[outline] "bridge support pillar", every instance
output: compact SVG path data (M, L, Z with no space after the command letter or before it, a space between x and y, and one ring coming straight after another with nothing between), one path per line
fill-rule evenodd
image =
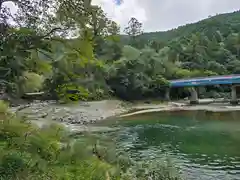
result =
M190 100L190 104L198 104L199 103L198 99L198 95L197 91L195 87L191 87L191 91L190 89L191 95Z
M170 101L170 88L167 88L165 92L165 99L166 101Z
M231 87L231 104L234 105L238 104L237 95L236 87L237 86L233 85Z

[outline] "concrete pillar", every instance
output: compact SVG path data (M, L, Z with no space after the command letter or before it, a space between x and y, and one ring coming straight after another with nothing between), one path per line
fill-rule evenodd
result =
M166 101L170 101L170 88L166 88L165 95L165 99Z
M235 105L238 104L237 96L236 87L237 86L233 85L231 87L231 104Z
M195 87L191 87L191 91L190 89L191 95L190 100L190 104L198 104L199 103L198 99L198 95L197 91Z

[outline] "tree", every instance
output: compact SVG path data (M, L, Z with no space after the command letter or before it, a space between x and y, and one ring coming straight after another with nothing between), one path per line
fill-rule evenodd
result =
M166 45L164 43L160 41L153 40L149 42L148 45L150 47L156 51L158 53L160 50L161 49Z
M135 48L128 45L129 46L124 46L123 51L123 55L121 59L113 63L109 73L108 84L114 91L117 95L123 98L131 100L141 98L150 94L154 95L159 93L158 91L163 87L167 85L168 81L164 78L166 70L165 69L164 63L161 59L158 53L155 52L155 50L148 48L142 49L141 51Z
M132 37L135 37L142 34L143 32L142 27L142 23L139 22L136 18L132 17L129 21L128 24L128 28L127 26L124 30L125 33Z
M13 93L11 94L20 95L19 87L21 84L20 78L21 79L25 71L29 71L29 58L33 50L34 51L38 51L41 49L49 50L49 41L56 32L62 28L59 28L49 26L46 30L44 22L48 23L52 16L50 13L50 9L54 7L53 5L53 1L49 0L36 0L30 1L26 0L18 1L7 0L9 1L1 1L0 6L0 16L1 30L0 34L1 54L0 58L1 74L1 80L7 88L7 91ZM5 6L5 2L13 2L16 6L17 10L17 14L11 14L10 10ZM37 59L31 59L35 61ZM12 92L14 89L14 93Z
M236 57L240 59L240 33L232 33L234 34L230 34L227 38L226 43L226 48L228 49L235 54L236 54Z
M100 7L94 6L93 8L92 6L92 11L90 17L89 23L90 25L90 29L92 29L93 35L94 38L100 37L98 36L105 37L111 35L118 35L120 31L120 29L118 25L113 21L107 18L106 14L104 12Z
M72 33L75 37L82 36L88 36L89 40L93 43L94 51L96 57L100 57L106 54L103 52L106 45L106 40L110 39L109 37L119 36L120 29L118 25L113 21L108 18L104 12L100 7L89 4L85 5L85 1L83 0L80 1L76 0L72 0L71 2L62 0L59 7L57 11L58 19L68 27L71 27Z
M92 40L94 43L94 53L95 51L96 55L100 55L104 54L103 50L106 45L106 38L110 39L109 37L114 36L118 36L120 32L120 27L113 21L108 18L107 17L103 10L99 7L95 6L91 8L93 9L92 10L89 21L90 29L92 32Z
M1 1L1 22L3 22L5 28L1 32L1 44L0 71L1 77L7 87L7 91L19 96L23 93L20 89L25 76L26 72L33 72L45 75L47 80L48 88L48 92L53 89L57 90L60 86L75 86L79 88L82 84L79 79L93 79L89 77L95 73L94 70L100 67L96 62L93 52L93 48L95 41L93 34L95 33L97 39L105 36L117 34L117 25L111 22L111 28L109 23L105 22L105 15L102 10L98 8L97 20L92 18L95 10L90 4L90 1L83 0L79 1L72 0L68 1L62 0L58 1L44 0L36 0L29 2L25 0L15 2L18 9L17 13L12 15L4 5L4 2ZM67 36L71 37L75 34L78 39L63 39ZM109 32L105 33L108 25L110 27ZM89 26L95 20L93 26ZM103 19L105 24L102 26ZM92 27L95 27L94 32ZM10 24L10 19L12 20Z
M131 41L130 42L131 45L135 47L137 46L137 37L139 37L143 32L142 27L142 23L141 23L135 18L133 17L129 20L128 25L124 30L125 33L129 36L130 36ZM140 40L139 38L138 40Z

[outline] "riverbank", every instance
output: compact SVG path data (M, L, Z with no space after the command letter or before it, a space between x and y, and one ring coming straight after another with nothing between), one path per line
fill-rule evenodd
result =
M128 103L118 100L109 100L86 102L81 102L70 104L59 104L54 101L46 101L42 102L38 101L35 101L29 104L16 107L12 108L12 111L16 111L19 116L25 117L34 123L41 127L48 124L55 122L63 124L66 127L75 132L89 131L109 131L113 130L113 128L93 126L96 122L107 118L114 117L123 117L153 112L166 111L182 111L201 110L215 112L238 111L240 110L240 106L232 106L228 103L217 102L210 104L206 104L209 100L204 99L199 102L204 104L194 105L190 105L186 102L182 101L165 103L155 102L146 102L148 103L140 102Z
M32 123L36 124L40 127L53 123L59 123L63 125L72 131L100 131L104 128L104 131L108 131L113 130L107 127L92 127L97 121L127 113L131 108L128 104L118 100L102 100L104 101L81 102L70 104L59 104L54 101L45 101L43 102L39 101L35 101L31 103L22 105L20 106L11 108L12 111L15 112L20 116L29 119Z
M155 112L168 111L195 111L199 110L211 112L223 112L240 111L240 105L235 105L237 106L230 105L230 103L224 102L219 101L221 100L205 99L201 99L197 105L189 105L188 101L184 101L172 102L161 104L138 104L133 106L134 112L127 113L123 115L120 115L120 117L125 117L140 114Z

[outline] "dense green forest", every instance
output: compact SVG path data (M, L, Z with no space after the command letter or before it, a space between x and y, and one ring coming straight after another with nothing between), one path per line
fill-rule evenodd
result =
M223 74L235 74L240 73L240 12L236 12L209 18L200 22L188 25L166 32L143 33L142 24L136 18L131 18L128 25L125 29L126 35L120 35L120 27L113 21L109 19L100 7L92 6L90 0L30 0L8 1L0 0L0 71L1 93L2 99L9 100L21 98L27 93L44 91L43 99L54 99L66 101L73 100L97 100L112 97L116 97L129 100L157 97L163 97L164 91L168 85L168 80L182 78ZM136 176L137 172L123 175L126 171L125 166L120 166L120 160L110 161L100 158L95 151L79 152L86 145L76 144L72 145L65 131L56 126L48 128L39 129L7 112L7 106L1 101L0 108L1 123L0 130L0 179L104 179L147 179L147 174ZM13 15L4 3L12 1L17 7L17 12ZM163 174L155 174L156 179L171 179L165 169ZM174 94L184 98L188 93L188 89L183 89ZM212 92L224 93L228 88L213 87ZM202 92L205 97L216 96L208 93Z
M121 61L125 58L130 60L129 54L134 54L137 56L132 58L133 63L129 62L132 66L127 69L131 69L134 64L134 72L131 77L129 70L127 74L128 78L126 78L126 74L120 81L123 80L128 83L128 86L120 86L124 89L119 92L119 87L115 87L115 92L122 95L122 91L132 93L129 98L134 97L137 91L142 92L140 96L143 94L147 96L159 96L162 92L159 85L166 80L193 77L200 77L214 75L239 74L240 58L240 10L232 13L218 15L192 24L188 24L165 32L159 32L143 33L142 24L133 18L129 22L129 27L126 28L126 32L129 36L121 36L122 42L124 45L122 56L119 61ZM200 88L200 97L222 97L228 96L229 87L210 87ZM189 92L185 89L180 89L171 94L186 98ZM147 73L143 73L145 69L147 72L149 67L151 70ZM138 67L141 65L144 67L144 70ZM157 79L159 83L155 83ZM156 68L150 67L151 65ZM117 77L120 78L119 74Z
M156 32L145 33L141 35L141 38L147 41L152 40L150 41L154 40L164 42L171 41L172 39L187 36L192 33L203 32L204 32L208 31L211 38L211 31L213 32L219 30L223 33L224 36L228 36L230 31L231 32L238 32L239 26L239 11L235 11L237 12L221 14L211 17L211 16L208 18L198 22L184 25L168 31ZM229 29L228 25L232 26Z
M107 18L106 14L98 6L91 6L89 2L76 2L74 7L63 0L55 4L53 0L45 2L41 5L44 11L35 8L40 1L36 1L30 6L22 2L18 4L19 8L18 13L12 16L2 2L1 9L1 75L2 91L12 96L21 97L24 93L42 91L46 93L46 98L66 100L70 99L93 100L116 96L128 100L156 97L163 98L164 90L168 84L168 80L191 77L228 74L238 74L240 70L240 11L214 16L199 22L187 25L165 32L143 33L142 24L136 18L131 18L128 27L123 31L128 35L120 36L120 27L113 21ZM224 92L229 88L209 87L202 90L204 97L219 96L212 91ZM180 89L176 94L180 97L188 96L188 90ZM68 96L71 90L79 92ZM50 9L54 9L54 13L50 13Z

